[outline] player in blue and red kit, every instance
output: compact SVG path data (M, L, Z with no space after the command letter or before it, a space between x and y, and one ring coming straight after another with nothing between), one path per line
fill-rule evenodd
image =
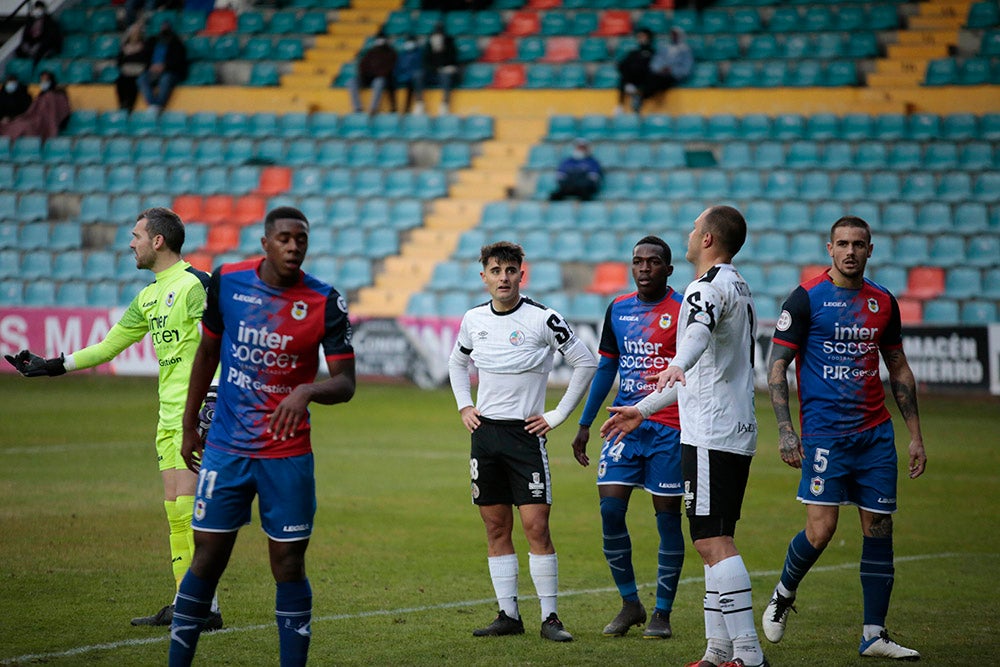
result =
M680 422L676 402L655 413L619 443L603 442L597 473L603 534L603 550L624 605L619 613L603 630L605 636L624 636L632 626L645 624L648 615L638 596L626 515L633 488L643 488L651 494L660 538L655 611L642 636L652 639L669 638L672 633L669 619L684 558L684 541L681 525L680 500L683 493L680 451ZM599 350L599 363L573 444L575 457L582 466L590 464L586 451L590 428L617 375L620 383L613 405L634 405L657 386L646 378L666 369L674 355L682 296L667 285L673 271L671 248L660 238L647 235L634 245L631 268L637 291L615 298L606 313Z
M910 435L909 476L914 479L925 471L926 459L917 407L915 380L903 351L898 303L885 288L864 278L864 271L873 249L870 227L863 219L847 216L833 224L827 248L833 267L797 287L786 300L775 330L769 366L769 390L779 429L779 447L782 461L802 471L797 498L807 506L806 527L790 543L781 577L762 618L764 634L772 642L781 641L799 584L835 534L841 505L857 505L863 536L860 570L864 607L863 632L859 655L918 661L920 654L893 641L884 627L894 578L892 516L896 510L897 460L893 428L879 371L879 357L885 361L893 394ZM790 414L787 369L795 359L801 412L801 439L794 429Z
M195 551L190 569L182 582L172 624L169 664L174 667L191 664L211 598L229 559L239 528L249 522L254 495L258 497L261 526L268 537L271 568L276 584L275 610L282 667L306 664L310 639L312 593L305 569L305 553L313 527L316 499L308 406L312 402L328 405L350 401L355 391L355 366L346 301L334 288L300 270L308 248L309 222L297 208L279 207L266 215L262 242L265 258L224 265L213 272L203 322L204 336L196 354L184 416L183 456L190 469L199 473L194 515ZM221 369L215 415L203 443L197 431L199 409L221 358ZM316 382L320 348L324 354L331 377Z

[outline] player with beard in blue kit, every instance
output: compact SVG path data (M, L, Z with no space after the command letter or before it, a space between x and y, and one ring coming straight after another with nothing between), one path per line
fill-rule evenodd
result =
M632 545L625 518L633 488L643 488L651 494L660 541L658 552L656 607L642 637L649 639L671 638L670 616L684 557L684 539L681 525L680 502L683 492L680 456L680 422L676 402L655 413L619 443L604 442L597 471L603 534L603 551L623 601L621 612L603 629L604 636L624 636L632 626L645 624L648 615L640 600L632 560ZM637 291L614 298L606 313L599 349L599 363L572 447L577 461L585 467L590 463L586 451L591 426L617 375L620 383L613 405L634 405L657 387L646 378L667 368L676 351L676 338L682 295L666 284L673 271L671 249L660 237L645 236L633 246L632 274Z
M863 277L873 248L870 226L860 218L845 215L832 225L827 250L833 262L830 269L798 286L786 300L775 329L769 367L769 391L778 426L780 456L787 465L802 470L797 497L807 508L806 527L790 541L782 574L762 618L762 628L769 642L781 641L799 584L830 542L837 528L840 505L856 505L863 535L860 574L863 597L863 626L859 654L863 657L879 657L912 661L921 659L919 653L892 640L884 627L894 580L893 529L892 514L897 510L897 459L893 427L880 374L879 356L885 361L894 398L909 432L909 478L917 478L925 471L926 459L917 406L915 379L903 351L899 307L891 292ZM789 405L788 366L795 360L801 409L801 440L792 424Z
M305 568L305 556L317 507L308 403L328 405L350 401L355 391L355 361L346 302L337 290L300 270L308 248L309 222L299 210L281 206L266 214L262 244L266 257L221 266L213 274L203 322L204 334L195 357L183 422L184 434L182 453L189 468L199 474L193 521L195 550L191 565L181 584L171 629L170 667L190 666L214 591L231 555L239 528L250 521L252 501L257 496L262 530L267 534L271 569L276 585L275 606L281 667L306 665L311 634L312 592ZM203 442L197 431L198 411L221 358L221 369L214 420ZM321 349L331 377L316 382Z

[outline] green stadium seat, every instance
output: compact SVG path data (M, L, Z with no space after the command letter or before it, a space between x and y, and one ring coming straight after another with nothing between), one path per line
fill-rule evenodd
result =
M194 62L190 64L188 77L185 81L185 85L196 86L207 86L214 85L218 82L215 66L212 62Z
M752 61L738 61L730 64L729 69L723 81L723 86L727 88L747 88L760 87L760 83L758 65Z
M861 143L855 152L854 159L854 164L855 168L868 171L873 171L889 167L887 149L885 143Z
M730 188L730 196L735 199L740 200L752 200L762 196L763 191L761 183L760 171L754 170L740 170L733 173Z
M258 11L248 10L240 13L238 17L237 28L237 32L244 34L254 34L261 33L265 31L266 22L263 14Z
M992 171L980 173L976 178L971 193L972 199L988 203L995 203L997 198L997 193L1000 192L1000 172ZM946 177L957 177L962 175L952 174L942 178L942 186ZM1000 207L996 210L1000 211Z
M874 4L868 6L864 25L867 30L878 31L884 31L897 29L900 25L900 19L896 4Z
M770 169L785 166L785 154L782 144L772 141L762 141L757 144L754 153L754 165L759 169Z
M825 171L808 171L803 173L799 186L799 194L800 198L806 201L817 201L830 198L832 195L832 185L829 173Z
M317 35L326 33L328 28L327 18L324 12L320 11L307 11L301 16L298 28L299 32L310 35Z
M966 234L977 234L987 231L989 227L989 219L986 204L979 202L963 202L956 205L954 213L954 227L956 231ZM970 262L973 255L977 255L974 249L978 246L980 240L986 241L992 237L974 237L970 241ZM1000 255L994 254L991 261L995 262ZM948 218L946 216L940 219L945 223ZM993 242L988 241L987 245ZM945 207L948 205L940 204Z
M979 299L975 299L964 302L961 306L960 315L961 323L967 325L989 325L994 324L999 320L996 302Z
M253 64L248 81L248 85L252 87L271 87L280 85L280 73L276 64L272 62L258 62Z
M991 28L1000 24L1000 8L995 1L987 0L973 3L970 7L966 19L966 27L972 29L978 29Z
M595 89L612 89L617 88L620 76L617 69L616 64L606 62L599 63L593 74L591 81L591 87Z
M76 168L71 164L57 164L49 167L46 173L45 184L45 190L51 193L61 193L75 191L77 186L76 177Z
M937 184L936 193L936 197L942 201L957 202L965 201L973 197L972 183L969 174L961 172L951 172L942 174ZM994 190L993 195L995 201L997 190Z
M743 7L732 11L730 22L731 24L731 31L738 34L753 34L758 33L762 30L761 18L759 13L756 9Z
M45 169L43 165L39 163L25 163L17 167L14 180L14 189L20 192L35 191L44 190L46 186L45 175Z
M957 299L968 299L979 295L982 291L981 270L977 268L959 266L956 261L946 270L945 287L945 295L950 298Z

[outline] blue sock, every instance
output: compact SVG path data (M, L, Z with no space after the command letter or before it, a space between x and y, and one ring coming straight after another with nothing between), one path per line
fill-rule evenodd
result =
M656 598L656 610L669 614L672 608L683 563L685 546L681 523L681 513L659 512L656 515L657 526L660 537L660 543L658 551L658 564Z
M625 601L638 601L637 587L632 562L632 546L625 520L628 502L622 499L610 497L600 498L600 504L603 532L603 551L620 594Z
M822 554L822 550L814 548L808 540L804 530L798 533L790 542L780 580L784 587L790 591L796 591L803 578Z
M179 587L170 634L169 667L186 667L191 665L203 625L210 614L212 601L218 582L199 578L189 568Z
M884 626L888 610L894 579L893 548L892 537L870 537L864 536L860 567L860 573L864 605L864 625Z
M280 660L281 667L306 666L311 634L312 592L308 578L299 581L277 583L275 614L279 632Z

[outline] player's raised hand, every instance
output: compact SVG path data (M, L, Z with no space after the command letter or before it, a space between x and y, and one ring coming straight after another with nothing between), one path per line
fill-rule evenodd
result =
M4 355L7 360L23 377L58 376L66 373L63 355L47 360L25 349L20 351L15 355Z
M601 437L605 440L617 445L629 433L636 429L643 421L642 414L635 406L613 406L608 408L611 417L602 424L600 429Z
M648 377L647 380L651 381L655 378L657 383L657 387L656 391L662 391L667 387L672 387L678 382L682 385L686 385L686 378L682 369L677 366L668 366L668 368L657 374Z

